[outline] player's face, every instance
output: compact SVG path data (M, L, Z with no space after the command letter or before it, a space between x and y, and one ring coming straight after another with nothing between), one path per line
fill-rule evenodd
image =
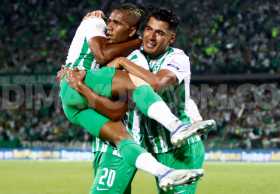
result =
M127 14L124 12L118 10L114 10L111 14L108 20L107 25L107 32L106 34L110 43L116 43L126 41L129 39L129 35L131 31L131 27L127 21L126 16L127 18Z
M171 44L175 41L175 33L169 29L169 24L166 22L158 20L153 17L151 17L147 23L143 33L143 41L144 51L149 54L153 56L156 56L162 54L167 48Z

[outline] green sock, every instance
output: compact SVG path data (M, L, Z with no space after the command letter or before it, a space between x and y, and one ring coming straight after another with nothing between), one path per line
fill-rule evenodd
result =
M121 155L126 161L129 165L134 166L135 166L136 160L139 155L143 153L144 153L148 152L134 141L135 140L129 139L125 139L121 141L120 142L117 146L119 151Z
M148 116L148 110L150 106L151 105L156 102L158 101L162 101L161 97L155 92L154 91L151 86L147 85L143 85L134 89L132 96L133 101L135 102L137 107L141 112L147 116Z

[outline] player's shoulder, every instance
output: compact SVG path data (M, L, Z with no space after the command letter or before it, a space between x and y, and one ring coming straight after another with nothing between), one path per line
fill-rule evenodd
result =
M145 57L141 51L142 50L137 49L133 51L128 55L128 57L127 58L131 60L135 59L144 58L145 58Z
M135 61L144 61L146 62L147 60L143 52L141 51L143 50L138 49L134 50L133 52L131 52L127 58L130 60Z
M172 47L170 47L171 51L170 54L174 56L174 55L177 56L189 58L189 57L184 51L184 50L178 48Z
M138 65L139 65L144 68L147 69L149 69L149 66L146 58L142 52L141 50L137 49L135 50L131 53L129 54L127 58L131 61Z
M131 54L140 55L140 56L143 55L144 56L141 50L139 49L137 49L133 51L132 50Z
M102 27L106 26L106 24L104 20L104 19L97 17L92 17L90 18L85 19L81 22L80 26L84 26L86 27L91 26L100 27L104 28Z
M167 57L169 58L165 61L168 63L172 61L173 63L177 62L176 63L184 65L184 64L189 63L190 63L190 60L188 55L182 50L178 48L170 47L170 52L168 53L170 53Z

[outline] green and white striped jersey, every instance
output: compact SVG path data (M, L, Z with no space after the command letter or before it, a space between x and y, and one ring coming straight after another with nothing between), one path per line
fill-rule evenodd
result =
M167 104L173 113L182 120L189 122L189 118L186 114L186 102L188 101L190 92L190 77L191 77L189 57L182 50L175 48L169 47L162 55L156 58L149 58L149 56L145 56L149 64L149 68L151 72L156 73L160 71L165 69L173 72L176 76L178 81L177 84L166 88L158 92L158 93ZM170 132L161 125L155 121L146 117L141 120L141 128L144 132L144 137L146 149L151 152L156 153L164 153L174 149L174 148L170 141Z
M67 67L71 68L75 68L88 70L92 68L96 68L100 67L95 63L94 56L91 51L89 47L89 40L94 37L98 36L102 36L105 37L105 31L106 25L103 19L95 17L87 19L86 19L82 21L77 29L74 37L69 48L67 57L66 62L65 61Z
M127 112L126 116L124 117L122 121L124 125L125 125L128 132L133 136L134 140L140 144L142 140L142 136L140 130L140 115L137 110L133 107L132 103L130 108L128 109L132 111ZM99 151L104 152L109 152L116 156L121 156L116 148L116 147L109 143L110 142L99 140L101 139L97 137L93 137L92 148L92 152L95 152ZM146 69L149 69L148 64L146 59L142 53L138 50L135 51L126 57L131 61L140 66Z

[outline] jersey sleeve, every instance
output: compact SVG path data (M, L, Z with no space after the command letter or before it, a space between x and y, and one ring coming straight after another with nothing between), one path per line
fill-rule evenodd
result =
M190 62L189 57L184 54L185 53L181 53L179 54L175 54L169 58L171 59L167 61L167 63L164 68L161 69L166 69L174 73L176 76L178 80L179 84L185 79L186 80L190 79L191 74L190 69Z
M100 36L105 37L105 34L106 24L104 20L100 18L94 17L93 18L85 19L82 23L85 33L87 40L96 36Z
M130 55L129 54L127 58L131 61L137 65L142 67L143 68L147 70L149 70L149 66L147 61L145 57L141 52L140 50L137 50L133 51Z

